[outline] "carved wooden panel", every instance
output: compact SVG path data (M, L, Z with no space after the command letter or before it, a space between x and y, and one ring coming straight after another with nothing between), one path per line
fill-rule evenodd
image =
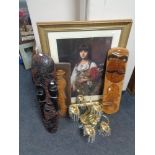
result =
M119 109L121 97L123 84L126 68L126 66L128 58L128 50L124 48L113 48L109 50L107 60L105 78L104 88L103 97L103 111L106 113L111 114L117 112Z

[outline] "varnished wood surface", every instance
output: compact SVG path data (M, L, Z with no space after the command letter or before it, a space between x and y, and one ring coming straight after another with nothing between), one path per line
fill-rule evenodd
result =
M57 81L58 87L60 87L60 89L58 89L58 95L59 93L58 97L59 113L61 117L63 117L67 115L68 113L68 108L71 103L71 90L70 81L71 67L70 63L57 63L56 66L56 73L58 73L58 71L62 71L64 72L63 79L60 80L62 81L58 81L58 78ZM64 82L64 84L61 83ZM65 86L65 87L62 86L66 85Z
M127 61L124 61L124 59L120 59L126 57L128 58L128 50L124 48L111 48L108 53L108 57L112 55L117 56L118 56L118 59L114 57L115 58L111 58L111 60L107 59L106 67L105 80L104 86L103 101L103 111L108 114L111 114L116 112L119 110L121 97L123 84L125 73L125 72ZM110 66L113 61L113 67ZM113 72L112 72L112 67L115 69L114 70ZM111 69L109 73L108 74L109 68ZM114 66L115 65L117 65L117 67ZM121 66L118 65L121 64ZM120 71L121 69L122 73ZM115 79L119 78L118 79L118 80ZM123 72L122 70L123 67ZM110 78L108 77L111 76ZM121 79L120 77L121 75Z

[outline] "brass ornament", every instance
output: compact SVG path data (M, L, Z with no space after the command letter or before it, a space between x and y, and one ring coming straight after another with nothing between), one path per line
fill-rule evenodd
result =
M109 125L109 124L104 121L100 123L100 126L99 133L103 135L104 136L110 136L111 134L111 129Z
M79 120L80 112L80 111L77 105L75 104L71 104L69 107L69 114L71 118L75 121L78 121Z
M93 114L96 114L101 115L102 111L102 109L101 105L98 104L100 103L96 104L95 102L94 106L93 104L91 109Z
M78 95L77 98L77 103L71 104L69 107L69 114L71 118L75 121L79 121L80 125L78 127L83 129L83 135L88 137L88 142L94 143L93 142L95 141L96 132L99 131L99 134L106 136L108 136L111 134L111 130L109 125L109 121L108 117L105 116L102 111L102 105L99 101L95 101L89 100L91 101L86 101L83 95ZM85 112L82 112L83 111Z
M89 123L88 117L90 112L89 110L86 110L85 113L80 115L80 120L81 124L86 125L90 124Z
M93 142L95 141L95 137L96 133L95 128L90 125L84 125L83 130L83 134L84 136L88 136L88 142L94 143Z
M99 134L103 135L104 136L110 136L111 134L111 129L109 123L110 123L108 117L104 115L102 115L102 119L103 121L101 121L99 130ZM103 119L104 119L105 120L103 120Z
M83 102L84 100L84 96L82 95L78 95L77 98L77 103L79 103L79 104Z

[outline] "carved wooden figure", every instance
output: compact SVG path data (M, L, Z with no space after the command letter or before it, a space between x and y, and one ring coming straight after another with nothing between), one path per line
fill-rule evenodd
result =
M126 65L128 58L128 50L125 48L113 48L108 51L108 55L106 67L105 80L104 86L103 101L103 111L108 114L111 114L117 112L119 109L121 97L123 84L126 69Z
M37 97L40 107L42 117L44 125L49 132L56 132L57 130L58 119L57 106L57 88L55 78L55 68L54 61L48 56L44 54L36 54L33 56L32 63L32 78L34 83L36 87L36 93Z

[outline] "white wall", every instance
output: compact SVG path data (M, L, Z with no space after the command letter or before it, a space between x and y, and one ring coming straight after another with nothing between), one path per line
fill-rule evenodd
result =
M121 19L125 19L130 18L134 20L134 0L27 0L27 3L30 14L31 19L37 45L40 49L40 44L39 37L36 24L37 22L50 21L65 21L80 20L78 19L85 20L83 19L90 20L94 20ZM135 64L135 60L134 41L135 43L134 36L134 22L133 24L132 29L129 38L128 42L127 47L129 51L129 57L127 69L123 90L125 90L132 73ZM82 7L82 6L86 6L87 7Z
M127 46L127 48L129 51L129 57L126 74L125 77L125 81L123 86L123 90L125 90L132 74L134 68L135 62L135 32L134 30L135 26L134 21L135 17L134 16L135 12L134 11L135 9L134 2L135 4L134 0L87 0L87 8L86 13L87 11L86 19L89 20L97 20L120 19L132 19L133 21L133 23Z
M69 21L76 20L78 19L78 15L77 11L79 10L79 5L77 2L77 0L26 0L27 2L28 7L33 28L36 41L37 46L40 48L41 48L37 27L36 23L38 22L57 21Z

